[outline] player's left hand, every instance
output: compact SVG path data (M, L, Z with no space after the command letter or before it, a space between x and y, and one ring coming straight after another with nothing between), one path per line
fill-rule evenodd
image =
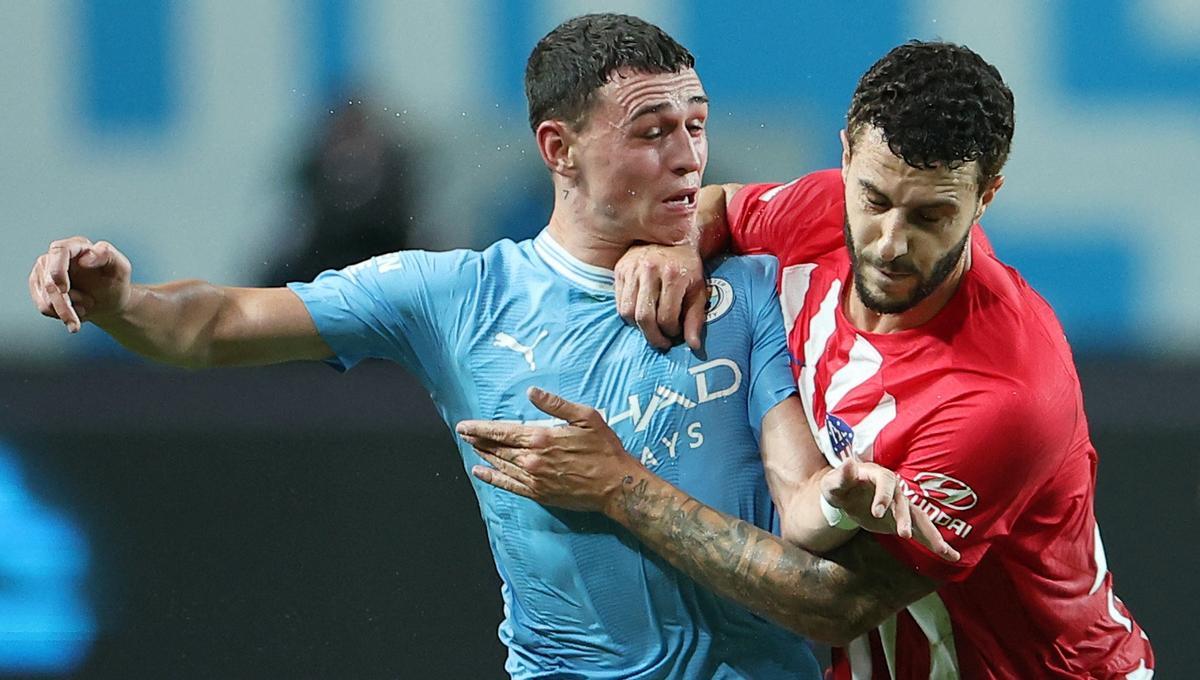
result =
M619 489L623 479L638 462L626 452L620 440L594 408L571 402L537 388L529 388L529 400L542 412L566 421L565 426L545 427L484 420L466 420L457 424L456 431L492 467L475 465L470 472L481 481L542 503L575 510L603 512Z
M706 281L702 262L696 244L681 244L676 246L654 245L633 246L617 263L614 269L614 285L619 316L639 327L651 345L660 349L669 349L681 334L692 349L701 351L707 299Z
M837 467L827 471L821 478L821 493L830 505L841 509L863 528L874 533L894 534L902 538L915 540L940 558L952 562L959 561L960 555L945 539L926 513L915 507L904 494L903 481L892 471L876 464L864 461L852 454Z

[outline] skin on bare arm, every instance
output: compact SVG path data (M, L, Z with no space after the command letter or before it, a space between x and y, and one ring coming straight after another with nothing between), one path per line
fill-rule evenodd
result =
M77 332L85 321L93 322L130 350L154 360L185 367L270 364L293 360L318 360L332 356L301 300L287 288L262 289L222 287L199 281L178 281L155 286L132 285L132 266L123 253L109 243L77 236L53 242L35 263L29 277L29 293L34 304L43 315L61 320L70 332Z
M627 321L638 325L650 344L662 349L672 346L672 339L682 336L689 346L696 350L701 350L707 295L702 260L726 251L729 243L729 230L726 220L726 207L742 184L706 185L698 194L695 230L687 242L675 246L649 245L634 246L619 260L614 269L614 284L619 314Z
M812 436L799 397L793 396L782 401L767 412L762 421L760 445L765 477L781 517L781 537L816 554L823 554L843 544L852 537L851 532L831 526L830 519L821 509L820 498L832 508L843 510L854 524L874 533L894 534L907 539L912 538L943 559L956 562L960 556L947 542L926 514L914 508L904 494L904 486L893 471L873 463L865 463L851 452L836 469L830 468Z
M545 413L567 420L568 426L548 428L490 421L462 421L456 430L493 467L475 466L471 472L481 480L539 502L575 510L601 511L624 525L650 547L709 588L806 635L839 644L876 625L884 617L933 590L937 585L897 562L873 540L857 537L822 558L736 519L705 506L648 471L633 458L595 410L531 388L530 400ZM856 476L839 469L826 471L821 477L847 503L846 510L864 523L895 533L894 516L889 512L881 520L868 509L892 499L877 497L874 483L858 488ZM943 558L957 558L923 513L915 513L917 525L931 531L944 546ZM785 482L797 482L802 473L795 467L784 469ZM781 413L788 420L795 414Z
M782 540L742 520L718 513L644 470L625 478L606 513L636 535L642 542L704 586L788 628L817 641L840 647L878 625L887 617L936 590L938 584L900 563L867 534L859 532L848 543L820 557Z

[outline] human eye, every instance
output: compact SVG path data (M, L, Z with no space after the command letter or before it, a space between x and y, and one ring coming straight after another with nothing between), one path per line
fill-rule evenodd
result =
M689 130L694 133L699 133L704 131L706 122L703 118L695 118L688 121L687 126Z
M662 136L664 130L659 126L655 126L645 129L640 136L647 139L656 139Z
M865 201L868 206L880 210L886 209L889 207L889 203L886 198L874 191L866 190L863 195Z
M922 227L933 228L937 227L954 215L944 210L933 210L925 209L915 211L912 218L914 223Z

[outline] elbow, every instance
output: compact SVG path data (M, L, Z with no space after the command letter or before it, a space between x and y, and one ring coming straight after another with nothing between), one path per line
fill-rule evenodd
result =
M855 633L853 628L843 621L833 618L824 621L818 626L807 626L803 627L789 626L792 630L817 643L833 647L844 647L862 633Z
M859 601L830 608L822 615L814 619L811 610L799 612L782 623L791 630L815 642L834 647L844 647L880 624L883 617L877 616L873 609Z

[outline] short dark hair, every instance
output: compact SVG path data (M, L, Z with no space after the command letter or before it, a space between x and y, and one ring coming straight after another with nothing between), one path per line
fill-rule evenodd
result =
M880 130L891 151L912 167L928 169L941 165L953 168L978 160L980 193L999 174L1009 154L1014 128L1013 96L997 69L967 47L944 42L923 42L914 40L893 49L870 68L858 82L847 116L847 133L852 145L863 129L874 126Z
M694 57L690 52L658 27L636 17L618 14L604 13L578 16L560 24L537 43L528 60L525 72L525 90L529 108L529 123L534 131L543 120L560 119L577 129L584 122L596 91L606 83L615 71L625 68L638 72L651 74L679 72L694 67Z

